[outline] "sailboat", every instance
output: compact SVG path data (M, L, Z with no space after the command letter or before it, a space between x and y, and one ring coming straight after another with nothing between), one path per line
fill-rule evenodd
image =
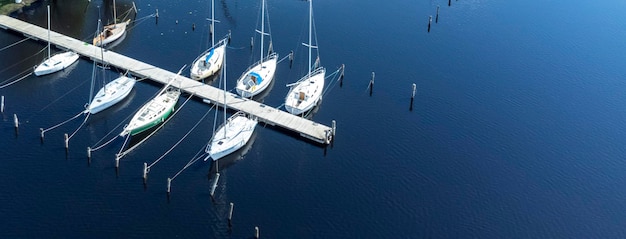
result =
M136 82L135 79L123 75L108 83L104 84L104 76L103 79L103 86L96 94L92 101L88 104L87 109L90 114L95 114L102 111L119 102L123 99L127 97L133 88ZM100 48L101 54L102 59L103 57L103 50L104 49ZM98 24L98 30L100 27L101 21L99 19ZM92 83L92 93L93 91L94 81ZM104 59L101 60L104 62ZM103 70L104 73L104 67Z
M313 46L311 41L312 23L312 0L309 0L309 40L308 44L303 43L303 45L307 46L309 55L308 67L308 71L306 75L296 82L286 86L291 87L285 99L285 107L288 112L292 114L299 115L311 110L322 98L322 94L325 82L325 68L318 66L319 56L317 61L316 59L315 69L312 69L311 60L312 48L317 48L317 46Z
M192 79L197 80L201 80L211 76L221 69L224 61L227 40L229 39L225 38L219 41L217 45L215 45L214 32L214 22L220 22L214 19L214 0L212 0L212 10L210 22L210 27L211 41L212 47L208 49L197 57L192 64L190 70L190 75Z
M134 115L128 125L125 126L120 136L125 136L129 134L132 136L143 132L165 121L170 114L172 113L181 93L179 89L171 86L172 82L175 81L175 78L168 82L155 98L154 98L141 107L139 111ZM180 70L178 74L180 74Z
M57 54L51 57L50 37L50 6L47 7L48 15L48 58L41 63L35 68L34 73L36 76L40 76L56 72L64 69L76 62L80 56L74 52L65 52Z
M105 26L102 32L93 38L93 45L97 46L101 46L106 45L118 39L125 34L127 25L130 23L130 18L125 21L118 23L117 22L116 7L115 0L113 0L114 23L109 25Z
M223 104L224 108L224 122L214 133L205 150L205 151L209 156L204 159L205 162L209 157L214 161L232 153L246 145L249 141L258 122L257 122L256 118L252 118L240 111L234 114L226 120L227 111L226 96L226 70L224 65L224 69L222 72L222 76L224 87L224 100Z
M265 6L265 0L262 0L262 8L261 31L257 30L255 31L261 34L260 60L248 68L240 77L237 82L236 91L243 97L247 98L255 96L266 89L270 84L274 76L276 68L278 55L277 53L272 53L265 58L263 57L264 49L264 36L269 34L264 32Z

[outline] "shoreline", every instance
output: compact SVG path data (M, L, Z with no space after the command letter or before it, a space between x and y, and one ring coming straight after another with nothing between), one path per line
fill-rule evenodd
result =
M11 3L10 3L0 6L0 15L9 15L14 12L20 10L24 7L30 6L33 3L37 1L38 0L22 0L22 3L15 3L14 1Z

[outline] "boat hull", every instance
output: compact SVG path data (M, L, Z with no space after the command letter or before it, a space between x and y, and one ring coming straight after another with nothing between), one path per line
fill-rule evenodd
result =
M136 113L120 135L124 136L128 134L135 135L143 132L165 121L173 111L180 95L180 91L171 89L156 97L147 103Z
M190 70L190 75L192 79L197 80L201 80L211 76L221 69L223 62L225 51L226 45L223 39L220 45L211 50L205 52L201 55L194 61Z
M288 112L295 115L299 115L307 112L313 108L321 100L324 86L325 69L320 67L314 71L310 76L306 76L294 84L287 95L285 102L285 107Z
M232 116L223 124L222 124L214 134L210 142L205 151L213 161L219 160L221 158L232 153L246 145L249 141L258 122L256 119L250 119L241 112L239 112Z
M125 34L127 25L130 23L130 19L129 19L124 22L109 25L105 26L103 31L97 36L93 39L93 45L97 46L101 46L106 45L118 39L123 35Z
M116 104L122 100L127 97L132 90L136 82L134 79L124 76L122 76L106 84L106 86L100 89L88 107L89 113L94 114L98 113Z
M36 76L40 76L53 73L64 69L76 62L79 58L79 54L72 52L66 52L62 53L56 54L51 57L43 62L35 68L34 73Z
M276 69L278 55L274 53L266 58L264 59L262 63L258 62L252 66L241 76L237 82L236 90L239 95L246 98L252 97L264 91L270 84L274 77Z

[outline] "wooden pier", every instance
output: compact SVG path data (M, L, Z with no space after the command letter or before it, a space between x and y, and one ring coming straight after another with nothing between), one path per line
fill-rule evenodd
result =
M235 109L257 117L259 121L299 133L301 136L322 144L330 144L330 136L334 133L330 127L277 109L252 100L242 98L235 94L226 91L226 102L229 108ZM106 64L120 69L124 69L141 78L148 78L154 81L166 84L172 79L176 77L176 81L172 85L198 97L208 100L212 103L221 105L224 100L224 91L183 76L178 76L174 73L114 52L109 50L104 50L103 57ZM100 62L102 58L100 47L51 31L50 36L50 42L60 48L73 51L92 60ZM44 28L0 14L0 27L22 33L27 37L38 40L47 41L48 37L48 30Z

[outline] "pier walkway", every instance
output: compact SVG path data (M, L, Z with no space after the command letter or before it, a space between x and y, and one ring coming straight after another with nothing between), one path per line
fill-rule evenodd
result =
M334 133L330 127L309 120L252 100L242 98L235 94L226 92L226 102L229 108L241 111L257 117L259 121L295 132L306 138L322 144L330 144L330 136ZM178 76L174 73L114 52L105 49L103 57L106 64L120 69L124 69L141 78L148 78L159 83L166 84L176 76L177 81L172 85L184 91L217 104L221 105L224 100L224 91L183 76ZM100 48L88 43L51 31L50 36L50 42L60 48L75 52L94 61L102 61ZM0 14L0 28L9 29L23 34L27 37L38 40L47 41L48 37L48 30L44 28L10 17Z

